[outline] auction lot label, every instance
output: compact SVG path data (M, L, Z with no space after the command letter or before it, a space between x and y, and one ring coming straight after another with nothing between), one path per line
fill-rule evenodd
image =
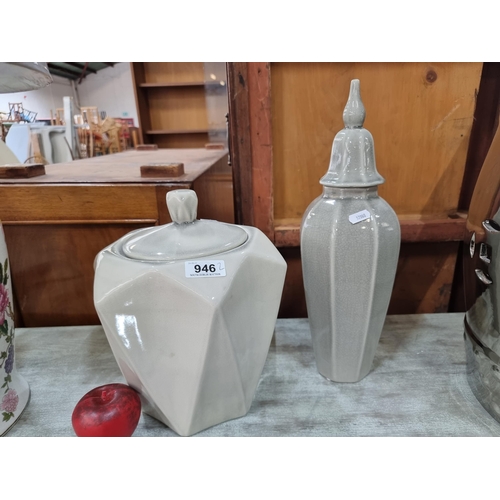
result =
M224 260L205 260L201 261L189 261L185 263L185 277L189 278L212 277L221 277L226 276L226 272Z
M364 210L350 215L349 218L349 222L350 220L351 224L356 224L370 218L371 216L370 212L368 210Z

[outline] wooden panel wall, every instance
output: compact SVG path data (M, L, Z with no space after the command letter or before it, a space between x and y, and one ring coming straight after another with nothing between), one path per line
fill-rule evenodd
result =
M274 220L301 218L309 203L323 191L318 181L328 168L332 143L336 133L343 128L342 114L348 95L351 78L360 78L362 98L366 109L365 126L374 136L377 167L387 182L379 188L380 195L389 202L399 215L442 216L453 212L457 209L474 112L475 100L481 74L482 63L444 64L408 63L273 63L271 68L273 143L274 203Z
M185 130L208 129L208 120L206 110L206 105L204 92L197 87L175 87L173 88L153 88L149 89L149 105L152 130Z
M444 64L402 63L272 63L271 67L272 109L274 218L277 244L297 244L300 220L309 203L323 192L319 180L328 168L333 137L343 126L342 114L348 95L351 78L360 78L362 98L367 112L365 126L374 136L377 167L387 182L379 188L380 195L390 203L405 224L403 228L404 239L389 313L443 312L448 308L459 247L458 241L439 244L441 225L457 229L455 236L459 241L463 221L445 218L457 212L482 68L482 63ZM303 293L297 256L292 250L283 309L282 314L304 313ZM418 243L421 236L420 219L443 220L436 227L433 243Z
M220 160L208 171L195 180L192 187L196 192L198 196L198 206L197 219L212 219L222 222L231 223L235 222L234 212L233 191L233 183L231 170L227 162L227 156Z
M105 247L131 231L152 224L88 224L75 224L5 225L4 229L11 263L13 289L16 300L15 309L17 327L63 326L72 325L89 325L100 324L93 302L94 260L97 254ZM31 251L27 246L28 241L36 243L36 252Z

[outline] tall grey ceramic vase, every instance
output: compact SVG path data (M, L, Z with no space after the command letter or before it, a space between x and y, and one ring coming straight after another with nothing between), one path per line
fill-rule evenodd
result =
M378 186L385 180L376 170L373 137L364 127L365 111L360 95L359 80L353 80L343 116L345 128L338 133L333 142L329 171L320 179L324 192L310 204L303 217L301 229L301 252L306 301L315 358L319 373L331 381L340 382L357 382L369 374L384 323L394 283L400 247L400 228L398 218L388 203L378 196Z

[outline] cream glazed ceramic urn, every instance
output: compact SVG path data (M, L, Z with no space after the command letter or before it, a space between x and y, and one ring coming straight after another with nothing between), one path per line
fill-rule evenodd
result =
M323 186L323 193L309 205L303 217L301 229L301 252L306 301L315 357L319 373L331 381L340 382L357 382L367 375L370 371L385 319L393 287L400 248L400 227L395 211L377 194L377 186L385 182L376 169L373 139L369 131L363 128L365 111L360 94L359 80L353 80L343 116L345 128L338 133L333 142L329 169L320 182Z
M168 192L167 203L173 223L133 231L99 253L95 262L94 300L97 311L116 360L128 384L140 393L144 411L164 423L180 435L188 436L214 425L245 415L250 408L269 349L279 308L286 270L286 262L268 238L256 228L223 223L210 220L196 220L197 198L195 191L185 189Z

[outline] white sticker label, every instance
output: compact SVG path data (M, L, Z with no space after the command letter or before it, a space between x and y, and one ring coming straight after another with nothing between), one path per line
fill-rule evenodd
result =
M370 218L371 216L370 212L368 210L364 210L350 215L349 218L349 222L350 220L351 224L355 224L363 221Z
M210 277L221 277L226 276L225 264L223 260L206 260L202 261L189 261L185 263L185 275L187 278Z

